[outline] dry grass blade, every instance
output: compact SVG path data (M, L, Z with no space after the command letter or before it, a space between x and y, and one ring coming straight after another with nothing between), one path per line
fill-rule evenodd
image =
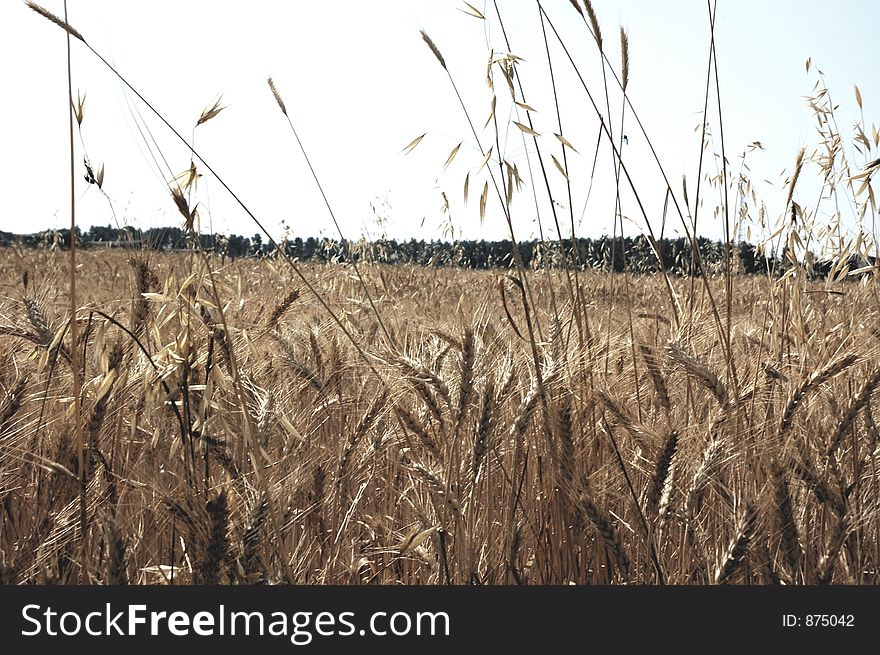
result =
M436 525L422 530L421 524L418 524L406 534L397 547L397 549L401 555L405 555L415 550L438 529Z
M459 142L450 152L443 166L444 170L448 168L455 158L463 142Z
M422 134L414 139L406 146L400 151L406 155L413 151L419 144L423 140L427 133Z
M467 6L467 9L458 9L468 15L485 21L485 16L475 7L466 1L464 4Z
M524 124L520 123L516 121L512 121L515 126L521 131L527 135L532 136L536 137L541 135L540 134L528 126ZM563 174L565 174L563 170Z

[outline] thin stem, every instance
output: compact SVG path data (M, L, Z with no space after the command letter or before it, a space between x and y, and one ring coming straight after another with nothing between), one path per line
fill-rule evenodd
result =
M331 218L342 242L346 240L327 196L301 140L288 113L285 110L285 116L295 139L301 151L320 193ZM372 310L376 317L380 327L388 340L389 344L394 344L394 340L387 329L383 320L375 304L372 296L361 274L360 269L355 258L351 256L351 261L353 268L366 296Z
M75 157L74 132L74 111L72 87L71 36L67 31L66 42L68 90L70 197L70 222L69 284L71 352L73 374L74 418L73 416L75 440L77 447L77 460L80 476L80 520L81 535L84 540L87 522L86 513L86 462L83 452L84 447L81 421L82 409L82 373L80 367L80 352L78 346L76 270ZM68 22L67 0L64 0L64 21Z
M715 42L715 21L717 5L717 0L707 0L709 3L711 43L715 83L716 99L718 111L719 131L721 142L722 166L722 181L724 192L724 248L727 340L728 345L727 354L728 371L734 386L734 390L738 394L739 385L735 362L729 345L732 337L732 309L733 283L731 267L732 248L730 230L728 182L728 169L725 148L722 105L720 95L720 84L718 70L717 52Z

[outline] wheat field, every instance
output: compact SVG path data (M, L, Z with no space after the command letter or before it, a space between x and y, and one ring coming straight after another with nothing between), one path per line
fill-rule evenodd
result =
M433 74L450 85L473 135L473 165L463 180L464 201L504 217L511 246L509 268L480 271L438 266L386 265L365 258L323 264L295 261L184 137L65 19L30 1L29 7L65 31L70 44L90 51L191 153L184 175L162 170L188 240L189 252L159 252L134 248L92 249L10 246L0 251L0 584L702 585L707 584L876 584L880 579L880 443L874 399L880 380L880 304L872 175L879 167L880 132L861 119L845 149L822 71L808 103L819 126L820 145L799 151L783 185L784 209L772 218L752 190L744 151L740 173L730 170L725 153L709 152L705 109L697 188L674 190L647 133L642 134L667 189L663 216L648 216L621 154L625 120L631 135L641 122L627 95L630 35L619 30L619 65L590 2L561 3L596 46L605 94L580 79L596 113L598 142L611 153L616 187L613 240L623 237L622 191L638 210L659 272L639 275L622 260L619 272L588 270L566 246L576 240L572 190L593 185L568 166L576 151L560 126L540 135L518 73L522 58L498 49L477 65L492 96L485 107L467 108L441 47L422 31ZM201 247L198 176L211 175L269 240L263 257L230 260ZM554 208L567 193L568 214L538 216L559 239L541 238L548 264L525 267L515 231L528 179ZM745 275L736 258L734 235L751 225L771 235L762 244L783 256L759 275ZM814 172L822 203L853 208L859 237L843 237L839 210L832 225L796 192ZM662 229L668 218L693 246L688 276L674 275L664 266ZM698 212L723 226L722 263L709 270L699 258ZM341 240L345 237L278 88L270 77L267 90L301 149ZM580 71L542 4L538 3L547 56ZM74 189L75 129L83 140L84 101L69 83L71 184ZM705 89L706 106L720 97L713 37ZM526 163L505 152L510 127L536 156ZM104 168L87 164L87 182L113 202L103 189ZM223 111L218 100L199 115L191 133ZM469 19L497 20L466 3ZM72 194L70 234L76 234L76 194ZM702 168L703 154L719 163L712 174ZM709 3L710 34L715 37L714 3ZM425 134L403 149L412 153Z
M582 279L582 316L572 314L560 272L532 272L533 306L558 309L532 313L535 349L526 335L513 282L501 273L381 265L363 270L377 313L358 298L359 282L348 268L330 264L307 271L351 338L273 260L210 261L213 281L224 302L221 321L207 269L198 255L103 251L80 252L79 341L69 342L64 307L65 252L6 250L0 261L2 280L14 280L0 306L2 362L2 577L8 583L77 583L543 584L876 583L878 550L878 432L870 396L879 383L876 298L872 288L853 283L834 294L798 279L736 278L728 356L714 329L705 291L688 295L690 279L675 280L676 292L691 303L678 325L659 277L633 278L630 299L610 294L611 277L593 273ZM86 439L80 459L73 438L72 349L83 363L82 415Z

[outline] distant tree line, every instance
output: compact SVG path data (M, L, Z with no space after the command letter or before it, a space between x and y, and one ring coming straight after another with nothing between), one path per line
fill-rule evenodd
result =
M725 246L720 242L701 237L697 239L699 257L695 257L691 241L685 238L663 239L653 243L643 235L624 238L603 236L595 239L579 238L574 245L570 238L563 241L524 241L517 244L525 268L559 268L576 264L579 268L613 272L656 273L663 269L674 274L685 275L723 272L725 265ZM449 266L476 269L508 268L513 266L513 243L509 240L463 240L452 242L418 239L400 240L390 239L347 241L310 237L285 239L280 245L289 257L312 262L336 262L367 261L392 264L403 263L427 266ZM129 227L94 226L84 232L77 228L77 245L84 248L132 247L166 251L191 250L195 246L187 232L177 227L140 229ZM231 258L271 256L275 248L256 234L249 238L233 234L200 234L199 245L203 250ZM746 242L731 245L731 266L734 272L752 274L783 271L790 265L784 249L779 255L764 252ZM0 231L0 245L10 246L70 248L70 230L63 229L20 235ZM813 273L823 277L830 270L831 262L816 261ZM852 256L851 270L869 263Z

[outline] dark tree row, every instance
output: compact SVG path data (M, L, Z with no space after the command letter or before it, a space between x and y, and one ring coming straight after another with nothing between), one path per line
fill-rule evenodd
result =
M701 237L697 240L698 256L694 252L691 241L685 238L663 239L654 244L644 236L621 238L604 237L560 242L525 241L517 244L523 266L533 269L576 265L580 269L651 274L662 270L679 275L722 273L726 266L724 244ZM451 243L442 241L380 239L372 242L350 241L295 237L279 244L288 255L301 261L334 262L368 261L393 264L405 263L429 266L450 266L478 269L507 268L514 265L513 244L510 240L489 241L464 240ZM86 248L115 247L134 247L158 250L190 250L194 245L186 232L178 227L140 229L128 227L120 228L94 226L86 231L77 230L77 244ZM264 243L259 233L249 238L236 235L202 234L199 238L201 249L231 258L270 256L275 246ZM754 274L782 271L788 264L787 258L759 252L752 244L741 242L731 248L730 265L735 272ZM70 231L65 229L22 235L0 232L0 245L19 244L26 247L69 247ZM813 271L820 276L827 274L831 263L819 262ZM866 262L853 260L850 268L862 267Z

